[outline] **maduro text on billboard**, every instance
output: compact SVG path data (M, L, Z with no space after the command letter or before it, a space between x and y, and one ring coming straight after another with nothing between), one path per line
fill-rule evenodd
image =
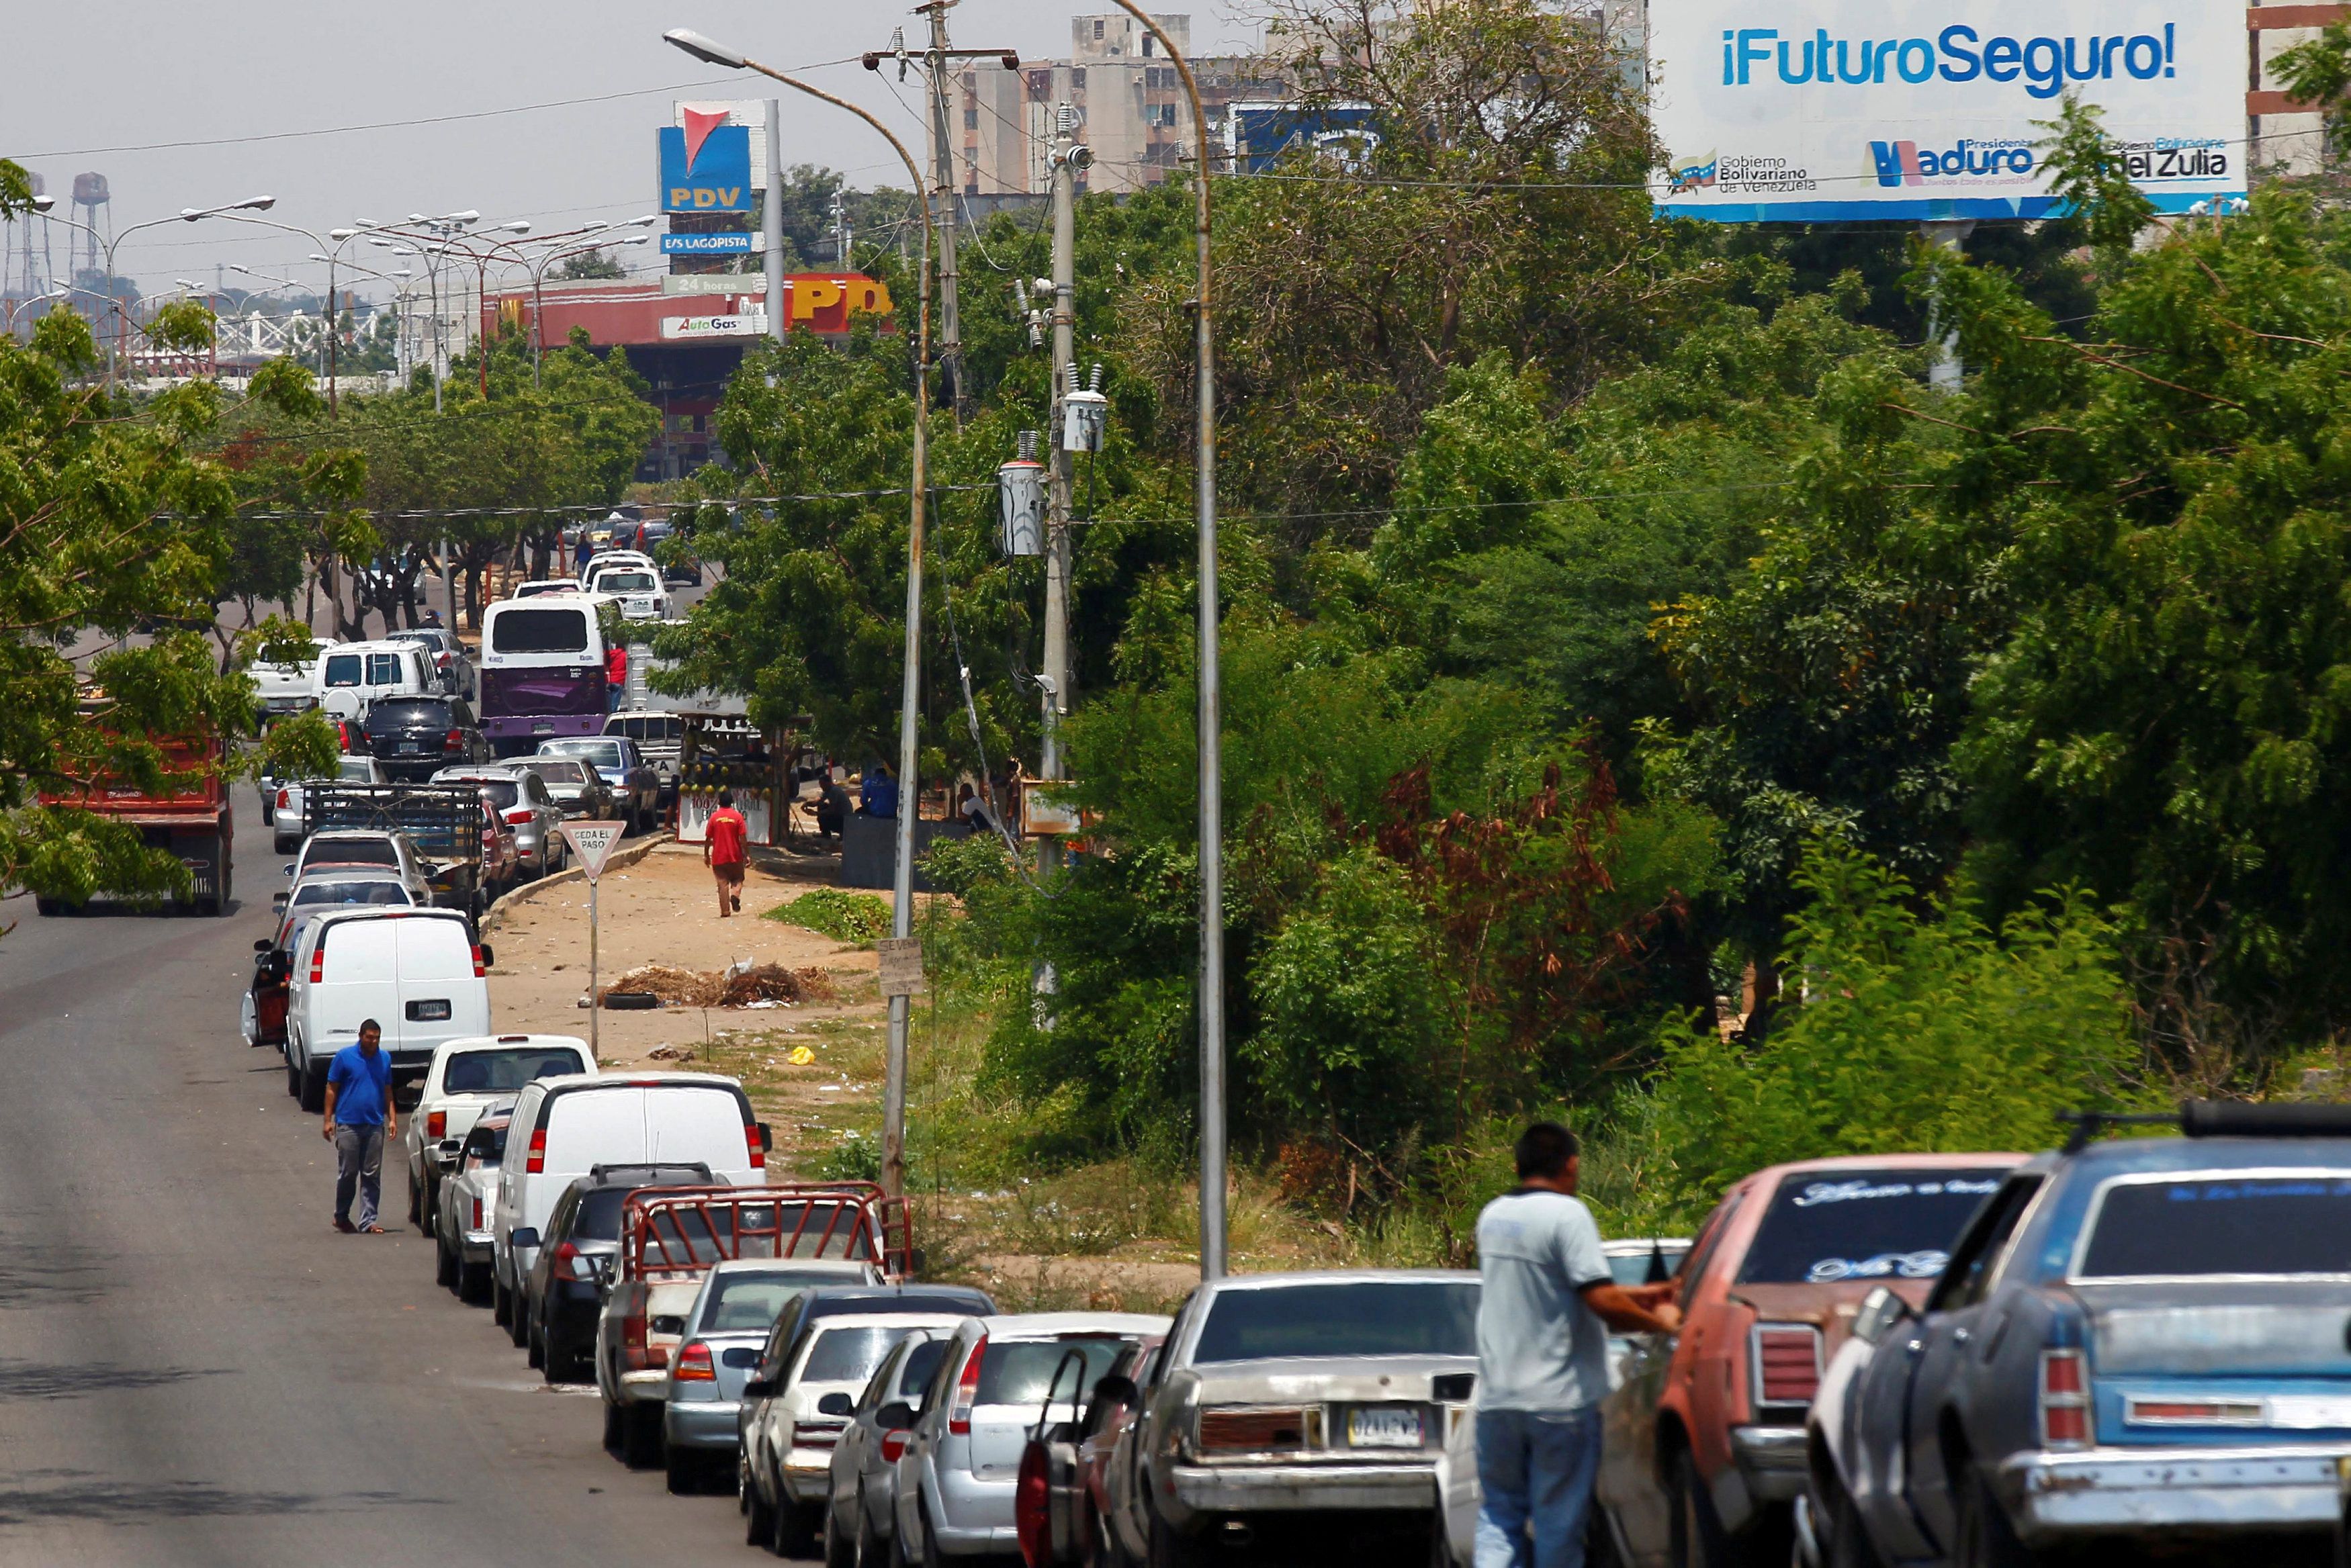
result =
M1654 184L1660 212L1723 222L2036 217L2053 213L2040 145L2065 92L2100 108L2117 156L2162 212L2244 192L2246 31L2241 9L2175 0L1673 0L1649 7L1653 119L1670 161Z

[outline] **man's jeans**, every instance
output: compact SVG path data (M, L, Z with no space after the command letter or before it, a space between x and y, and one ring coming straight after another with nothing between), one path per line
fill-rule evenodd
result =
M349 1211L356 1184L360 1203L356 1224L363 1230L378 1222L385 1127L381 1123L373 1125L338 1124L335 1141L338 1165L334 1214L339 1220Z
M1585 1535L1601 1452L1602 1421L1596 1406L1577 1411L1555 1413L1512 1410L1480 1410L1477 1414L1478 1468L1482 1497L1475 1546L1475 1568L1582 1568L1585 1559Z

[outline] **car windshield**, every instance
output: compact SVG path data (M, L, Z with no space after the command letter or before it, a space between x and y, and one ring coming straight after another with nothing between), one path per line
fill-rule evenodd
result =
M586 770L583 763L555 759L538 759L530 763L528 767L546 783L552 785L576 785L585 782Z
M1630 1287L1670 1279L1688 1249L1688 1242L1678 1241L1626 1256L1612 1256L1607 1260L1613 1280L1619 1285Z
M595 584L596 591L606 593L639 593L653 591L657 586L653 577L648 573L638 571L608 571L599 576Z
M1808 1172L1782 1179L1737 1275L1741 1283L1823 1283L1847 1280L1892 1279L1928 1280L1938 1277L1948 1261L1949 1249L1978 1206L1998 1188L2004 1169L1882 1169L1863 1173Z
M791 1271L745 1271L720 1274L712 1282L699 1325L702 1330L714 1333L764 1332L773 1327L785 1308L799 1295L816 1286L841 1283L840 1275Z
M1074 1334L1045 1341L990 1342L983 1358L976 1402L984 1405L1017 1404L1036 1406L1045 1398L1049 1384L1059 1399L1079 1398L1107 1373L1127 1342L1114 1336Z
M391 840L372 838L343 839L314 837L310 842L306 867L329 864L399 866L398 851Z
M2335 1171L2304 1175L2238 1176L2210 1174L2152 1181L2114 1183L2103 1194L2078 1273L2083 1278L2337 1275L2351 1273L2351 1177Z
M617 742L591 738L542 742L542 754L580 758L597 768L619 769L623 765L622 749Z
M455 726L453 706L446 701L426 699L378 701L369 711L366 726L372 732L396 728L424 728L444 729Z
M340 761L338 778L343 782L364 783L371 782L373 778L374 763L372 758L345 756Z
M541 1046L469 1051L452 1057L444 1071L444 1089L451 1093L513 1093L535 1079L579 1073L584 1070L579 1054L570 1049L550 1049Z
M1476 1355L1479 1285L1467 1280L1334 1282L1232 1290L1218 1293L1202 1329L1193 1360L1205 1363L1280 1357L1393 1355Z
M820 1327L799 1374L800 1380L813 1382L865 1382L890 1349L915 1330L910 1326L862 1325L845 1322L838 1326Z
M407 888L398 880L373 878L363 880L333 880L305 882L297 890L292 902L294 907L322 906L407 906L413 903Z

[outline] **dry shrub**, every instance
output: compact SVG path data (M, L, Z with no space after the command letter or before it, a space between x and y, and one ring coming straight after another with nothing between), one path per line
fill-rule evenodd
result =
M810 967L794 971L770 961L729 976L726 971L695 971L661 964L643 964L622 974L601 994L608 997L614 992L650 992L673 1004L704 1007L737 1007L759 1001L795 1003L832 1002L837 995L831 978L821 969Z

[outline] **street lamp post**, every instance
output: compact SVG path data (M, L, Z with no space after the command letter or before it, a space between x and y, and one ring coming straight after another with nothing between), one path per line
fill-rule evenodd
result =
M932 247L933 233L928 202L923 203L925 246L919 268L918 337L911 460L910 512L899 773L900 787L893 878L893 937L900 941L911 937L913 863L918 805L918 740L916 724L920 679L920 622L923 592ZM903 993L890 996L883 1113L883 1179L885 1191L895 1197L904 1193L904 1121L910 997ZM901 140L866 109L684 28L665 33L666 41L700 60L731 69L749 69L855 115L883 136L905 163L914 192L924 189L921 170Z
M18 311L35 305L63 297L68 291L57 288L54 284L50 291L19 300L7 301L5 306L6 334L14 338L14 323Z
M146 221L125 228L110 236L100 234L93 226L75 219L56 217L54 213L47 213L48 221L65 223L91 235L103 248L105 277L101 280L110 291L115 275L114 252L120 242L135 233L177 221L195 222L206 217L227 217L245 211L266 210L274 205L274 196L265 195L201 209L183 209L175 216ZM109 360L108 382L110 386L120 355L121 335L127 328L127 317L117 308L118 336Z
M546 254L535 262L524 261L531 272L533 297L531 334L535 390L539 385L544 356L542 318L543 311L543 281L548 265L562 258L608 248L647 244L650 236L639 234L619 238L599 238ZM647 217L632 221L631 226L650 223L653 219Z

